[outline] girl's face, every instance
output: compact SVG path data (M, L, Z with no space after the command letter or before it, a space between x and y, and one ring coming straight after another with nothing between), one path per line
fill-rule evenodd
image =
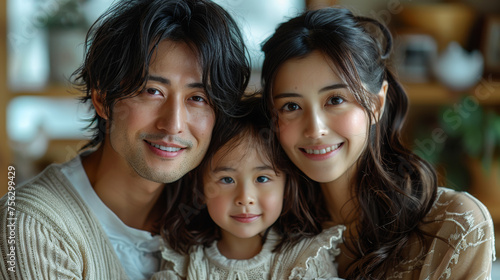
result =
M339 77L333 69L332 64L321 52L315 51L305 57L291 59L282 64L278 70L272 90L274 103L274 108L278 111L279 123L279 134L280 142L290 159L310 178L321 183L333 182L343 177L350 179L355 170L356 163L366 146L368 133L369 121L367 113L357 101L344 82Z
M253 140L248 138L228 151L229 143L219 150L212 159L211 164L204 176L204 193L209 214L217 225L221 228L222 236L221 242L229 238L234 239L260 238L259 234L263 232L275 222L281 214L286 176L281 172L276 174L270 162L264 159L259 153L260 147L249 141Z

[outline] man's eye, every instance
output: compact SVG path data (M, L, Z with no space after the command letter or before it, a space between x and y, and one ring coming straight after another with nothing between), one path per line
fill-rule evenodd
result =
M144 92L151 95L158 95L162 93L158 90L154 88L148 88L143 91Z
M203 102L208 103L206 99L204 97L200 96L194 96L190 98L192 100L196 102Z

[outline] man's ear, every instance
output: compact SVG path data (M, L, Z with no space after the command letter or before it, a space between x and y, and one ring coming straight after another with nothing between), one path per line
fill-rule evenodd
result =
M387 81L385 80L384 80L381 88L378 94L376 94L380 107L376 108L374 114L376 119L372 120L372 124L374 124L379 121L382 117L384 112L385 104L388 88L389 86Z
M103 96L98 94L95 90L92 90L91 94L91 98L92 102L97 114L102 118L106 120L108 120L108 117L104 108L104 105L102 101L103 97Z

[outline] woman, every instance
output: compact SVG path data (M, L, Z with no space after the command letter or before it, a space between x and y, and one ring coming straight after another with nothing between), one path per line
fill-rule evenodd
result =
M305 175L319 184L318 188L314 190L315 214L325 227L342 224L347 227L341 248L342 252L337 258L340 277L351 279L482 279L489 277L494 256L493 224L487 208L470 195L438 187L436 173L432 166L411 152L401 141L401 131L408 108L408 102L406 94L387 66L392 43L390 32L380 23L372 19L354 16L350 11L343 9L327 8L307 12L280 25L273 36L262 45L265 56L262 72L264 97L275 122L277 135L285 152Z

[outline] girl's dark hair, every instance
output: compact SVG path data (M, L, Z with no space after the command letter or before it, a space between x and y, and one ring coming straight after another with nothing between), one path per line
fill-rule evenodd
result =
M302 58L314 51L319 51L329 58L335 65L335 70L367 113L370 121L374 118L373 108L379 107L376 96L385 80L389 83L383 115L376 125L368 127L370 138L366 149L358 160L358 170L351 189L357 203L357 210L352 213L358 221L356 228L351 230L355 232L356 239L345 242L347 247L356 257L343 276L349 279L383 279L386 272L397 263L401 262L402 252L412 235L416 235L421 243L426 234L419 229L420 224L430 209L435 199L437 190L437 176L432 166L417 156L402 144L401 132L408 108L408 99L406 93L387 66L387 61L392 45L392 36L384 25L373 19L355 16L347 9L327 8L313 11L308 11L280 25L274 34L262 46L265 56L262 71L262 80L267 108L277 120L277 113L273 105L272 90L275 77L280 66L286 61L293 58ZM317 192L315 215L323 222L329 219L321 193Z
M204 201L203 184L203 175L209 170L212 158L224 145L229 144L229 151L233 149L258 149L260 156L269 160L276 172L280 172L286 178L283 209L279 218L271 227L283 238L274 249L278 251L293 245L303 238L313 236L321 232L321 225L313 217L310 212L309 205L312 205L313 185L306 178L290 161L282 149L274 149L277 145L276 135L272 132L269 119L263 105L262 99L255 94L240 101L239 112L240 117L231 119L215 126L210 146L205 157L200 165L173 185L167 186L165 190L168 194L166 204L168 209L163 216L161 234L173 249L182 253L188 253L190 246L201 244L207 246L221 237L219 228L210 217ZM253 144L249 147L242 147L240 143L247 143L246 140ZM265 241L266 233L263 239Z
M86 95L81 99L85 102L91 100L91 94L98 94L103 103L106 114L111 118L114 104L121 99L131 97L138 93L148 80L148 69L158 44L164 39L187 43L198 55L199 62L203 72L202 80L210 102L215 111L217 121L221 121L225 118L234 114L234 106L240 99L248 83L250 75L249 61L246 56L247 51L238 26L229 14L217 4L207 0L125 0L117 2L93 24L87 35L85 60L80 68L72 74L76 84ZM89 127L93 132L93 137L86 147L96 146L103 141L106 131L106 120L95 114Z

